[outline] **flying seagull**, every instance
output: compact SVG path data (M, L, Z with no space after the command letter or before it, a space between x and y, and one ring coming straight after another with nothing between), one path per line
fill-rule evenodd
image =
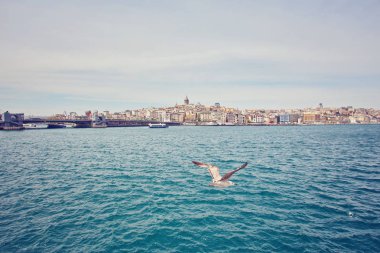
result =
M200 167L207 168L212 178L212 184L211 182L210 186L224 187L230 186L235 184L234 183L228 180L234 173L246 167L248 163L247 162L242 165L238 168L227 173L222 177L220 176L219 169L218 167L210 164L207 164L200 162L193 161L194 164Z

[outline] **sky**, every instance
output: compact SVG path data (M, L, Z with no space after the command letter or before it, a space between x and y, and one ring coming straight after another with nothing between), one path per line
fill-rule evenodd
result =
M0 0L0 111L23 112L30 115L46 115L75 111L82 114L87 110L114 111L181 104L186 95L194 103L209 105L219 102L225 106L243 109L264 108L268 109L316 107L320 102L326 107L348 106L380 108L380 1L376 0L320 0L308 1L286 0L186 1L145 0L69 1L26 1Z

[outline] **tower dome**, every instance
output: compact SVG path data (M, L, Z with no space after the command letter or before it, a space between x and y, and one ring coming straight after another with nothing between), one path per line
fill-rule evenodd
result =
M186 97L184 100L184 104L186 105L189 105L189 100L187 96Z

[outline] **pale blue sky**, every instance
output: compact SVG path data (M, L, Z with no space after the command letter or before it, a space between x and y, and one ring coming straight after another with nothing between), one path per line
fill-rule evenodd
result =
M315 106L320 102L327 106L380 107L380 1L355 0L349 1L267 1L112 1L10 1L0 0L0 110L18 111L38 115L75 111L81 113L89 109L118 111L142 107L174 105L188 95L191 101L206 104L221 103L227 106L242 108L299 108Z

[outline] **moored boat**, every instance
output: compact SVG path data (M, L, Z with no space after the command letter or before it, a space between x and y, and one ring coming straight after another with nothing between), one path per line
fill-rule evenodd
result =
M66 128L72 128L76 127L76 124L74 123L66 123L64 124Z
M183 126L196 126L197 125L196 122L185 122L184 121Z
M168 125L164 123L149 123L148 126L149 124L149 128L168 128Z
M48 127L48 125L46 124L40 124L31 123L27 124L23 124L23 128L27 130L36 129L47 129Z
M22 126L4 126L0 129L3 130L10 131L17 130L21 130L26 129Z
M204 126L218 126L219 124L215 122L209 121L211 122L199 122L199 124L197 125Z

